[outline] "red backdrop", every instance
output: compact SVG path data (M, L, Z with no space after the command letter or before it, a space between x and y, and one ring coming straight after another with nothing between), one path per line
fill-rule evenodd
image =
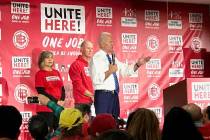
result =
M89 1L81 0L59 0L55 2L49 0L23 1L25 0L13 1L5 1L0 1L0 32L0 75L1 79L0 90L1 104L11 104L20 109L24 119L22 131L27 131L27 122L29 117L35 113L35 105L26 105L26 97L36 94L34 86L34 78L35 74L38 69L37 58L41 50L48 50L53 51L55 58L55 68L59 70L63 78L67 95L68 102L68 106L72 106L73 102L72 97L72 87L70 79L68 75L68 69L73 61L79 55L79 45L83 39L91 40L95 46L94 51L98 50L98 46L97 41L99 33L103 31L112 32L114 40L114 47L117 57L123 62L129 63L133 62L139 57L143 55L152 55L152 60L138 70L138 74L132 77L120 78L120 95L121 117L126 118L131 111L138 107L144 107L149 108L155 111L161 122L163 121L162 96L162 90L167 87L180 81L188 77L208 77L210 73L208 59L209 54L210 34L209 9L208 5L201 5L170 3L146 2L136 2L128 0L121 1L103 0L93 0Z

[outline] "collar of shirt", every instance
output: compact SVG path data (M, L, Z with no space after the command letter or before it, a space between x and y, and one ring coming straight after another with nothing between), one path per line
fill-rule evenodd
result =
M86 64L88 64L88 62L81 56L83 55L79 55L77 59L78 60Z
M107 54L104 50L100 49L102 50L99 50L99 53L102 55L106 56Z

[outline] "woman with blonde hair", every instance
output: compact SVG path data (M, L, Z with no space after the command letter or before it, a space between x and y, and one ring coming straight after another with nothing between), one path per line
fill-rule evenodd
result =
M64 105L65 93L65 91L62 79L59 72L53 68L54 62L53 53L49 51L42 51L39 57L38 63L40 70L36 73L35 78L35 87L38 93L46 96L51 100L62 106ZM53 129L55 130L58 126L58 118L56 118L53 114L51 109L50 109L46 106L41 105L37 105L37 113L45 117L48 122L48 126L49 125L51 130Z
M159 126L159 121L154 112L148 109L144 108L138 108L134 113L134 115L132 112L132 117L130 118L129 125L128 124L127 129L128 133L132 135L134 139L135 140L160 140L161 138L161 134Z

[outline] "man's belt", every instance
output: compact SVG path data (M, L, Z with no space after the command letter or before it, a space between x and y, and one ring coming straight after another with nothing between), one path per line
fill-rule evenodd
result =
M97 90L94 92L104 92L104 93L108 92L114 94L115 90Z

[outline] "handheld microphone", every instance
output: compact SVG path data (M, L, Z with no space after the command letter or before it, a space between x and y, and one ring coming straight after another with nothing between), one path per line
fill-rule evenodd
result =
M112 62L114 66L115 64L115 53L112 53Z

